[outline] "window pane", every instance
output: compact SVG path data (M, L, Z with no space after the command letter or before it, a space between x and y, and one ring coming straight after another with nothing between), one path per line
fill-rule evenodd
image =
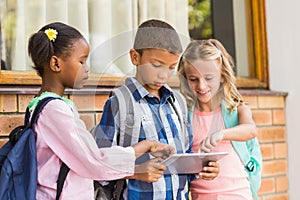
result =
M0 72L0 80L5 85L8 72L15 76L19 73L22 78L23 71L29 71L34 74L30 60L27 53L27 43L30 35L49 22L62 21L79 29L91 44L91 53L89 59L91 73L95 73L116 76L123 76L134 72L135 67L131 65L128 55L128 51L132 46L134 34L139 24L147 19L156 18L169 22L180 34L184 49L191 39L198 39L215 38L220 40L236 61L236 73L240 87L267 87L268 73L268 68L265 22L265 0L259 0L153 0L149 1L141 0L42 0L0 0L0 53L1 63L8 70ZM17 71L11 73L9 70Z
M246 12L245 1L243 0L233 0L233 12L234 24L235 46L236 64L237 68L236 69L236 75L239 77L249 77L249 58L247 41L248 41L247 29Z
M188 0L152 0L150 1L138 0L57 0L45 1L35 0L0 0L1 8L1 17L0 15L2 46L2 58L6 63L7 69L15 70L32 71L32 65L27 53L27 43L30 35L46 24L55 21L61 21L73 26L80 30L89 42L91 47L91 53L89 59L90 68L92 73L108 74L118 76L123 76L134 72L135 67L131 65L128 53L133 44L133 39L136 29L140 23L148 19L153 18L164 20L170 23L182 36L183 43L187 43L189 39L187 27L188 25Z
M13 57L12 47L15 43L16 33L15 35L16 17L16 0L12 0L8 1L1 0L0 3L0 48L1 68L2 70L6 69L7 70L11 69L12 63L12 55Z
M195 40L212 38L212 29L211 8L211 1L209 0L189 0L189 32L191 39Z
M246 12L245 1L243 0L189 0L189 32L192 39L202 39L215 38L219 40L224 46L233 58L235 61L236 67L235 71L237 76L242 77L249 77L249 68L247 40L247 33Z

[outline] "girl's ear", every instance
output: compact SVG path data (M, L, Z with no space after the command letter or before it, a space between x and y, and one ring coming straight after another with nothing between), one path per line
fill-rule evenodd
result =
M138 64L139 66L140 61L140 57L139 53L135 50L134 49L130 49L130 53L129 51L130 55L130 57L132 64L137 66Z
M52 56L50 60L50 68L53 72L57 72L61 71L61 69L59 65L59 58L55 56Z
M224 79L222 75L220 81L222 83L224 83Z

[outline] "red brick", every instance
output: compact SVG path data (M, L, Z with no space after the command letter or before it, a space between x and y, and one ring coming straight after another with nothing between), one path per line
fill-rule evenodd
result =
M285 100L283 96L258 96L258 107L261 108L284 108L285 106Z
M288 177L286 176L280 176L282 177L277 177L276 180L276 191L279 192L283 192L288 190Z
M18 111L21 112L25 112L27 107L29 103L34 97L36 95L18 95Z
M272 123L272 114L271 110L252 110L253 118L254 121L256 125L271 125Z
M20 115L1 115L0 118L1 123L0 124L0 135L3 136L8 136L11 131L16 127L23 124L24 120L24 115L22 114Z
M262 179L261 186L258 192L258 194L264 194L271 193L275 192L275 179L273 178L264 178L266 179Z
M95 122L95 119L94 114L80 114L80 117L84 122L86 126L88 131L90 131L90 129L94 126Z
M102 113L97 113L96 116L96 123L95 121L96 125L100 122L102 115Z
M107 94L97 94L95 95L70 95L70 99L76 104L78 110L81 111L103 111L103 108L105 103L109 97Z
M264 177L267 176L282 175L287 173L287 160L274 160L272 161L264 161L263 164L263 175Z
M273 159L274 157L274 149L273 144L262 144L260 145L262 156L263 156L263 160L269 159Z
M70 95L70 99L74 102L76 106L78 111L94 111L95 109L95 96L93 95Z
M103 111L103 108L105 103L109 97L110 96L106 95L100 94L101 95L96 95L95 98L95 105L96 109L94 110L99 111Z
M253 109L254 108L258 108L257 96L243 96L244 100L249 107Z
M17 110L17 100L16 95L8 95L2 94L4 95L0 95L0 113L3 112L3 113L12 112L16 112Z
M277 127L263 127L257 128L258 135L258 139L261 143L266 142L285 142L286 140L286 128L283 126L279 126Z
M288 194L286 193L282 194L279 194L269 195L265 197L263 197L263 200L288 200L289 198Z
M285 143L275 143L274 146L274 151L275 157L276 159L281 158L287 158L287 144Z
M285 112L285 110L281 109L276 109L271 112L273 112L272 115L272 120L274 125L282 125L286 123Z

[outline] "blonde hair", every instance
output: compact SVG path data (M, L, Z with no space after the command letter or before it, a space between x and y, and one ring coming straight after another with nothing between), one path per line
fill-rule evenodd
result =
M186 49L183 53L180 59L178 67L178 74L180 81L180 90L185 97L189 108L190 109L196 105L197 100L193 92L189 87L185 71L186 64L191 63L199 59L207 61L213 60L217 60L221 65L221 76L224 80L222 89L224 100L228 105L232 111L236 107L244 102L242 97L239 93L236 87L235 83L236 81L233 69L234 67L234 63L232 58L222 44L218 40L214 39L209 39L207 40L195 40L190 42Z

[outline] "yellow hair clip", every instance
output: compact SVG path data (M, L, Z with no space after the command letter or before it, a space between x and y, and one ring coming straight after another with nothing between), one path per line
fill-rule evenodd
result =
M55 29L49 28L50 29L46 29L44 32L47 36L49 40L54 42L57 37L58 33Z

